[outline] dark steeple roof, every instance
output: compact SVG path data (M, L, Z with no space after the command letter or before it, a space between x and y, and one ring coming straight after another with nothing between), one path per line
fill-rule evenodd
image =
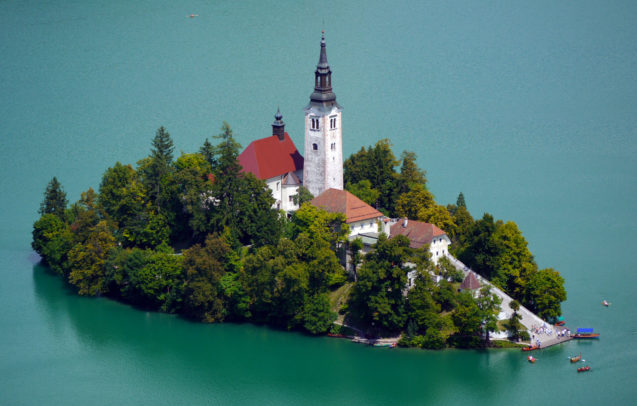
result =
M282 120L282 115L279 108L278 107L276 115L275 116L275 120L272 125L273 132L273 136L278 136L279 139L282 140L284 139L284 135L285 131L284 130L285 124Z
M322 33L320 55L315 74L315 84L314 91L310 97L310 107L313 106L321 108L331 107L333 106L340 107L336 102L336 95L332 92L331 76L331 72L327 58L324 31Z

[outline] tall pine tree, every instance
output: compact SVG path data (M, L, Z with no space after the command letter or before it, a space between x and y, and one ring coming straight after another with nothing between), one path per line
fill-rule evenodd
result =
M56 177L53 177L46 188L44 200L42 202L40 206L39 212L41 215L50 214L54 214L63 221L65 218L65 212L68 202L65 192Z

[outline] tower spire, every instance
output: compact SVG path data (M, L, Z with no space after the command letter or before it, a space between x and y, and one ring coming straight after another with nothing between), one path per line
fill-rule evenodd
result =
M319 59L315 73L315 84L314 91L310 97L310 104L323 107L330 107L336 104L336 97L332 90L331 77L331 72L326 53L325 33L323 29L320 47L320 54Z
M280 140L284 140L285 128L284 130L285 124L282 120L282 115L280 111L280 108L278 106L277 111L277 112L274 117L275 117L275 120L272 125L273 132L273 136L277 136Z

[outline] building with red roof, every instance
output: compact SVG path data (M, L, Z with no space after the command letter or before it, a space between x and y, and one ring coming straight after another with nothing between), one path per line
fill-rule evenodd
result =
M272 192L275 201L274 208L289 211L297 210L299 206L294 204L292 197L298 193L298 188L302 183L304 159L299 152L287 132L285 132L281 112L277 111L275 121L272 125L274 135L253 141L248 146L237 158L245 171L253 174L258 178L265 181Z
M448 247L451 242L449 238L443 230L432 224L413 220L409 220L405 218L399 221L395 221L389 228L390 238L400 235L406 236L410 241L410 247L415 248L419 248L427 245L431 254L432 259L436 264L439 258L448 254Z
M364 234L371 234L378 233L378 223L382 221L384 217L383 214L354 195L346 190L331 188L326 190L312 200L311 204L332 213L340 213L344 214L346 218L346 222L350 227L350 236Z

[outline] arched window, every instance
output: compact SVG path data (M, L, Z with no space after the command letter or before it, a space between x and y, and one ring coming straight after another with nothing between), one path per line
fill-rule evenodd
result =
M315 143L312 144L312 149L314 150L318 150L318 145Z

